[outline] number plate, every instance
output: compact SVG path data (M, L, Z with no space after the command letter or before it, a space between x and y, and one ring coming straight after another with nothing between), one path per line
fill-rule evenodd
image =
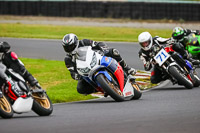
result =
M155 60L159 65L160 66L171 56L163 49L161 49L154 58Z

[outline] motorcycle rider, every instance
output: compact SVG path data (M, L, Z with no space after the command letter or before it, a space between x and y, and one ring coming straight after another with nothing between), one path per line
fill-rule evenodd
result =
M185 40L185 36L186 38L189 34L194 33L196 35L200 35L200 30L196 30L184 29L180 27L175 27L173 30L172 34L172 38L176 41L181 43L184 47L185 48L186 46L185 41L184 43Z
M140 43L141 48L139 52L139 58L143 61L144 67L145 70L148 71L153 67L153 69L151 73L151 79L150 77L151 82L155 84L167 79L166 75L163 74L161 70L158 69L158 64L155 64L154 66L154 62L151 61L152 55L152 49L153 45L157 44L160 45L169 44L173 43L172 48L174 50L177 52L186 59L188 57L186 52L182 44L180 43L174 43L170 38L168 39L162 38L158 36L154 37L148 32L142 32L138 37L139 45Z
M17 53L15 53L11 51L9 51L10 49L10 45L6 42L0 42L0 53L4 53L2 55L2 60L1 58L2 64L4 64L7 68L11 68L12 69L19 74L27 81L28 81L31 86L34 87L35 85L39 86L38 82L28 71L25 67L23 63L19 60L16 54ZM6 75L4 75L0 74L2 80L0 81L5 82L10 82L8 81L7 80L7 79Z
M196 35L200 35L200 30L193 30L195 31L188 29L184 29L180 27L176 27L173 29L172 38L175 40L176 44L179 43L182 45L183 48L183 50L184 48L187 53L186 48L186 40L188 35L192 33L194 33ZM195 65L199 65L200 63L200 61L198 60L193 59L190 54L186 53L188 54L185 54L185 57L182 57L188 60L193 64Z
M94 92L94 88L88 83L85 80L81 79L81 77L78 73L76 69L76 65L75 61L76 55L77 50L79 47L90 46L95 50L99 50L103 52L105 56L108 56L113 58L121 65L123 69L127 74L132 74L133 76L136 72L136 70L135 69L128 66L125 61L121 56L118 50L114 48L108 48L108 47L105 43L101 42L98 42L91 40L88 39L78 40L78 38L75 34L71 33L65 35L62 40L62 45L66 53L67 53L65 59L64 59L66 67L67 67L70 72L72 78L76 80L78 80L77 89L78 93L83 94L89 94Z

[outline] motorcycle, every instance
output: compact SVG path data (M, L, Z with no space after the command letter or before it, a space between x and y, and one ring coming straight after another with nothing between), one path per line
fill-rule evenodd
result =
M193 33L190 34L186 37L184 43L185 41L186 46L186 50L191 54L194 59L200 59L200 35L196 35Z
M78 73L82 76L82 78L95 88L96 92L101 92L105 94L103 95L110 95L115 101L120 102L126 100L139 99L142 95L139 85L135 82L135 77L131 75L126 75L121 67L116 60L110 57L104 56L102 52L93 50L91 46L85 46L87 47L82 47L78 48L76 56L76 64Z
M6 68L6 66L1 63L0 62L0 67L1 71L5 73L7 75L8 79L7 78L7 83L1 83L0 94L0 116L3 118L12 118L14 113L18 113L19 114L31 111L32 110L33 111L40 116L47 116L51 114L53 110L53 107L51 101L45 91L39 86L41 85L36 85L35 87L31 87L24 79L22 76L15 72L11 69Z
M154 63L152 64L157 64L159 69L163 72L166 77L171 80L173 84L179 83L177 84L182 85L189 89L191 89L194 87L198 87L200 84L200 79L195 69L189 61L183 59L181 55L180 55L172 49L172 45L161 46L156 44L156 45L153 46L152 55L152 60Z

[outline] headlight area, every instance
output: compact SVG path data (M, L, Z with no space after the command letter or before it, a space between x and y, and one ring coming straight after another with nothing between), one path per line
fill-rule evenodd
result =
M95 52L92 58L92 60L90 64L91 68L93 68L97 63L97 58Z
M79 70L80 72L86 74L84 73L89 73L90 69L87 67L85 68L77 68L78 72Z

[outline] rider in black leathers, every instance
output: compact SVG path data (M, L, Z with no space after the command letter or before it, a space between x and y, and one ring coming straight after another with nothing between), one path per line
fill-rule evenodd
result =
M29 83L32 87L36 85L37 84L39 86L38 82L27 70L21 61L20 61L15 53L11 51L9 51L10 49L10 45L6 42L0 42L0 53L4 53L2 55L2 60L1 58L2 64L3 64L8 68L14 69L13 70L21 75L25 80L29 82ZM1 86L2 84L3 83L8 82L7 79L7 77L1 73Z
M77 73L76 67L75 58L76 51L78 47L90 46L95 50L100 50L105 54L103 55L111 57L113 58L120 63L120 64L126 73L134 75L136 73L135 69L131 68L127 65L125 61L120 55L118 50L114 48L108 48L108 47L105 43L101 42L97 42L92 40L87 39L79 40L78 39L76 35L71 33L72 34L67 34L63 37L62 44L63 47L66 53L67 53L64 61L66 66L70 72L72 78L76 80L78 80L77 91L81 94L89 94L94 92L94 88L88 83L84 80L80 78L82 77Z
M194 33L196 35L200 35L200 30L196 30L184 29L180 27L175 27L173 30L172 34L172 38L176 41L181 43L184 47L185 49L186 45L184 41L186 40L184 40L186 36L187 37L189 34Z

